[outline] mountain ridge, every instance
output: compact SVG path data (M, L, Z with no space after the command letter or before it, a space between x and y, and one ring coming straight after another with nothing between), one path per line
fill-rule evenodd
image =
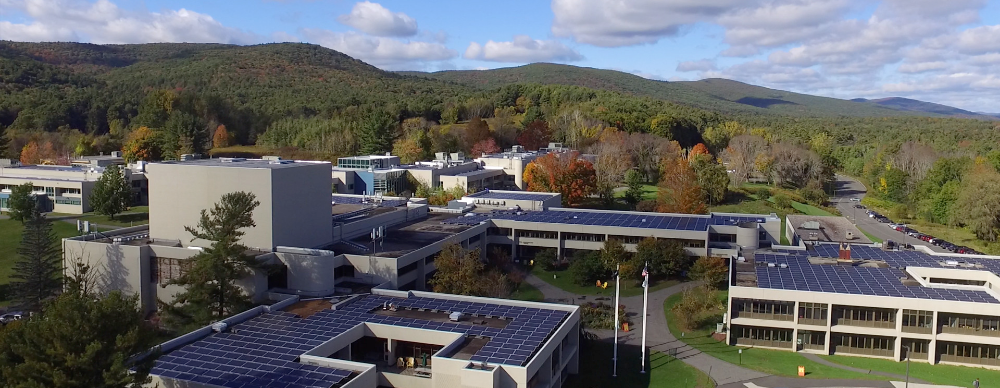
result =
M885 97L875 99L857 98L850 100L857 102L888 107L900 110L941 114L950 117L967 118L989 120L995 120L1000 118L997 114L974 112L958 108L936 103L901 97Z

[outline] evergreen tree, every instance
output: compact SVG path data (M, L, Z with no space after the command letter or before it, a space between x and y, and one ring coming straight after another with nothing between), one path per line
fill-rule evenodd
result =
M625 202L634 210L639 201L641 201L644 193L643 188L643 174L637 170L633 169L626 172L625 180L627 187L624 197Z
M173 304L162 304L167 323L182 328L199 327L232 314L240 312L252 306L250 299L235 282L249 275L254 269L267 270L268 266L245 254L247 247L240 243L240 239L245 233L242 229L256 227L251 214L260 203L251 192L235 192L224 195L209 211L203 210L197 227L185 227L186 232L193 234L193 239L212 240L212 245L190 259L190 265L185 273L169 283L184 286L186 290L176 295Z
M391 150L397 123L394 117L387 112L380 110L372 110L367 113L360 124L358 136L359 140L361 154L368 155L379 155Z
M106 168L104 172L95 184L90 196L91 205L95 212L108 216L113 220L115 215L123 212L128 209L131 201L131 189L122 169L118 165L113 165Z
M138 296L125 296L119 291L114 291L104 297L78 292L67 292L54 299L43 312L27 319L9 324L0 333L0 386L15 388L138 388L149 381L148 374L153 364L156 354L141 359L132 357L148 350L157 343L154 329L144 322L142 313L138 306Z
M36 201L32 194L33 186L33 182L27 182L20 185L15 186L11 189L11 193L8 200L8 214L11 219L24 222L30 218L32 213L37 207Z
M20 258L14 263L11 286L16 304L29 311L39 311L44 301L58 294L61 288L60 274L62 269L62 261L58 244L50 222L43 214L35 210L25 222L20 247L16 250Z

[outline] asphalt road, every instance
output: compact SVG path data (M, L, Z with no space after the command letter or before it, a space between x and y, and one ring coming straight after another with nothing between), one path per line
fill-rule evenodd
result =
M923 245L937 252L948 252L947 250L901 233L890 228L885 224L879 222L867 216L865 209L858 209L853 206L859 202L853 202L850 198L863 198L867 192L866 187L858 181L847 176L837 175L835 184L836 195L830 200L842 214L857 225L862 230L884 240L891 240L895 242L917 245Z

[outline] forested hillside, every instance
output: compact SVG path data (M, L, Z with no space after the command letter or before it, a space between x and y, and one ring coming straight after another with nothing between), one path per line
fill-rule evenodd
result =
M522 66L481 71L444 71L432 73L408 72L404 74L440 79L488 89L515 83L532 83L580 86L654 98L725 113L754 114L776 114L796 116L846 116L863 117L906 116L914 113L844 100L807 95L765 88L735 81L720 79L708 79L700 81L680 82L657 81L618 71L545 63L537 63Z

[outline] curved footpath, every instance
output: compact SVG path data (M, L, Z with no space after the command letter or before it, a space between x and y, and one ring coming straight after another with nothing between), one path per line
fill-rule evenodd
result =
M687 282L649 293L647 322L649 326L647 330L647 348L671 355L685 363L709 375L719 387L730 388L764 388L775 387L792 388L849 387L894 388L893 383L888 381L862 380L807 379L791 377L773 376L729 363L704 353L677 339L669 332L663 306L666 299L672 295L697 285L697 282ZM643 297L639 296L621 298L620 303L625 306L626 313L635 315L633 329L628 332L619 332L619 343L641 346L641 316ZM533 275L529 274L524 280L539 290L543 295L546 302L575 304L579 301L589 300L556 287ZM830 362L816 356L805 354L810 360L829 366L856 372L883 376L904 380L905 376L891 374L854 368ZM615 333L610 330L593 330L601 339L611 339ZM910 378L910 383L926 383L918 379Z

